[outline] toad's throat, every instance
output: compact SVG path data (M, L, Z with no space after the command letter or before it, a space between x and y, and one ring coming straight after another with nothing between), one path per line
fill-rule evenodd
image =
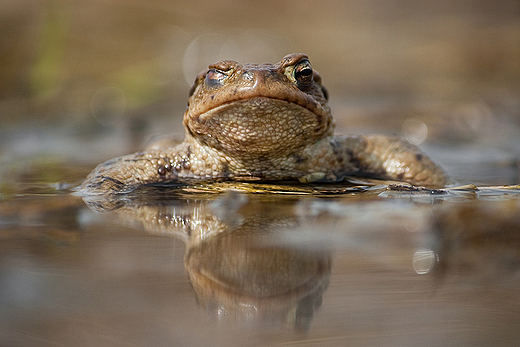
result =
M229 102L216 107L190 120L187 125L195 135L206 139L206 143L229 152L251 152L266 153L276 151L285 153L291 149L296 149L314 142L325 134L329 125L327 119L300 105L289 101L264 97L255 97L249 99Z

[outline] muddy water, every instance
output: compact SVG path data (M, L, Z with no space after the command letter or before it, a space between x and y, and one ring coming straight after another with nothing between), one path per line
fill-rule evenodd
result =
M512 346L520 339L520 218L520 187L511 186L462 186L441 190L418 190L379 181L353 181L334 186L266 185L213 183L200 185L142 189L130 195L108 198L88 198L71 195L72 187L84 174L82 167L64 168L70 174L58 183L50 165L27 172L5 189L0 207L0 338L4 346L203 346L254 346L261 345L284 346L408 346L425 345Z

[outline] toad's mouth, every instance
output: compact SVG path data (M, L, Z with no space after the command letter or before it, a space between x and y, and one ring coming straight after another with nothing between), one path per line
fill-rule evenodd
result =
M272 103L273 105L282 102L299 106L306 109L310 112L314 113L318 118L326 118L330 116L330 111L326 109L314 99L306 95L296 95L289 93L286 95L271 95L274 93L257 93L248 92L251 95L243 95L241 91L224 101L213 100L213 98L210 103L204 103L201 108L191 114L191 117L195 118L203 117L213 110L230 105L236 105L238 106L247 104L252 105L248 111L253 111L258 109L259 112L263 112Z
M291 116L300 113L303 108L310 113L314 114L316 117L320 117L320 114L315 112L317 107L305 107L309 105L299 103L286 99L261 96L257 96L246 99L232 100L221 103L199 115L199 118L203 121L212 117L216 114L220 114L222 111L231 113L237 117L256 117L269 116L270 114L277 113L282 117L290 118Z
M314 142L325 134L330 126L331 118L320 115L305 107L290 101L261 96L242 100L232 101L222 104L188 120L186 124L192 134L211 146L231 152L267 153L275 151L284 153L292 149L301 147Z

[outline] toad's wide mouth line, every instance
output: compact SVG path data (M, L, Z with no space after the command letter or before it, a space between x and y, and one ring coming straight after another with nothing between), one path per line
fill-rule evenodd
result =
M265 110L263 106L277 103L282 104L293 105L315 115L316 117L320 118L325 116L325 112L322 113L316 112L322 109L314 104L312 109L301 103L296 102L291 100L261 95L245 99L230 100L202 112L194 115L193 117L202 120L212 117L214 112L234 104L241 105L239 104L247 105L248 110L242 114L240 113L235 113L235 115L248 116L253 113L258 114L264 113L269 114L274 114ZM257 104L257 109L250 106Z

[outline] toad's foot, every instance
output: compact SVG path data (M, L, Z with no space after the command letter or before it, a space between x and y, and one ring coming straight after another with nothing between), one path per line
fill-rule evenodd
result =
M78 195L93 195L122 194L130 192L138 187L160 183L164 184L177 182L180 177L185 178L189 177L189 161L186 155L182 155L175 147L168 151L151 150L147 152L141 152L123 156L109 160L97 166L89 175L79 188Z
M345 156L343 161L348 163L345 172L361 175L407 182L414 185L433 187L442 187L449 183L449 179L446 173L416 146L406 141L399 138L380 135L367 136L336 137L335 142L335 152L341 156ZM352 170L349 166L353 166Z

